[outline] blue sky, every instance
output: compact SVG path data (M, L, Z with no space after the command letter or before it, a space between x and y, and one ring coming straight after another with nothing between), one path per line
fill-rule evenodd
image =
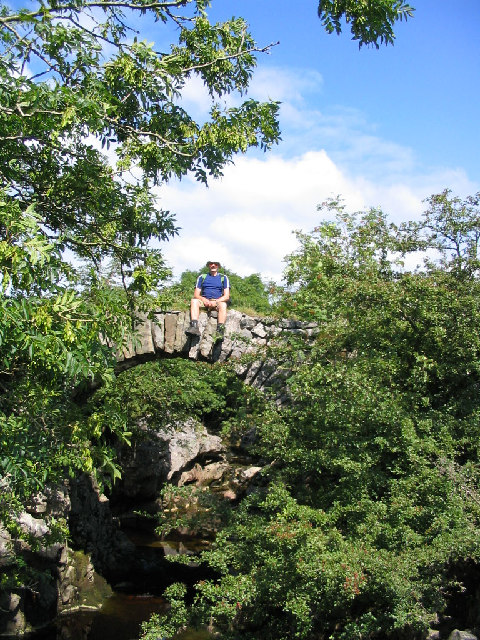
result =
M227 17L231 12L240 11L250 23L252 31L261 43L280 40L279 46L260 60L261 66L267 68L277 67L315 71L321 75L323 82L316 95L303 94L306 101L327 112L342 108L359 110L379 135L399 144L412 146L419 162L431 165L452 165L465 166L477 174L480 167L478 150L479 129L475 124L478 112L478 91L480 76L480 39L477 34L480 27L480 1L474 0L411 0L416 7L415 18L396 25L397 39L395 46L359 49L347 32L339 36L325 34L316 15L316 2L311 0L300 0L292 11L290 2L262 0L220 0L212 5L212 16Z
M226 167L223 179L212 182L207 190L188 179L168 185L159 190L161 206L176 213L181 235L165 246L165 255L177 275L184 269L197 269L206 259L218 259L240 275L258 272L266 278L281 279L285 255L296 249L294 229L310 230L320 221L316 205L330 196L341 194L352 211L371 206L381 207L394 221L418 218L423 210L422 199L447 187L461 197L480 191L480 136L478 122L480 83L480 0L411 0L416 9L414 18L397 24L395 46L359 49L346 30L341 36L326 35L316 14L316 0L301 0L294 4L285 0L213 0L210 16L217 21L237 14L245 17L259 46L279 41L269 55L261 55L251 86L251 97L281 100L282 143L266 154L249 152ZM199 115L206 106L201 86L193 82L185 90L187 105Z
M480 39L477 34L480 27L480 2L473 0L412 0L416 7L415 18L396 25L397 39L395 46L383 47L379 50L364 47L360 50L347 32L339 36L326 34L316 16L316 2L311 0L301 0L291 13L289 2L264 0L220 0L212 5L212 16L218 16L217 6L222 8L221 17L227 17L231 10L241 10L249 22L253 32L261 43L279 40L280 44L259 62L262 67L269 68L276 66L302 70L310 69L321 74L323 81L321 89L316 96L305 95L305 100L314 102L319 109L352 108L361 111L378 133L400 144L409 143L416 150L420 161L432 164L443 164L446 157L460 165L466 163L478 173L480 163L477 151L480 138L478 127L472 126L478 114L478 91L480 76Z

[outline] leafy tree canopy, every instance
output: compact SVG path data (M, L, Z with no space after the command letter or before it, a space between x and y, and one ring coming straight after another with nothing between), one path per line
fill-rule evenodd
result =
M278 140L277 104L246 100L239 107L223 109L217 100L227 93L246 91L255 63L256 46L242 18L215 25L208 22L204 1L185 0L170 2L73 2L63 0L12 11L5 4L0 11L0 82L1 106L0 172L6 198L18 202L23 212L28 205L34 205L46 237L60 250L68 249L97 265L106 257L116 257L127 275L141 281L145 267L150 274L157 274L161 257L146 246L151 238L164 240L176 232L172 217L157 208L149 186L192 171L201 182L221 174L222 167L235 153L256 145L266 149ZM154 43L142 42L128 24L141 16L157 21L159 28L170 23L178 26L178 42L164 52L156 51ZM181 91L191 77L199 75L212 99L209 120L197 124L182 106ZM113 144L117 165L113 168L99 148L106 150Z
M21 8L12 8L8 2L0 5L0 513L6 523L14 507L20 508L34 491L76 469L118 474L105 436L113 429L120 439L129 439L127 425L120 413L107 428L80 411L72 398L79 386L94 378L108 381L113 375L114 355L105 342L121 345L128 337L134 311L160 302L156 294L169 274L160 250L151 247L151 240L165 241L177 232L172 214L158 207L151 187L191 171L200 182L220 175L224 164L250 147L268 148L278 140L277 104L245 99L238 107L222 107L219 100L229 92L246 93L259 50L241 17L218 24L209 23L204 0L146 1L55 0L27 3ZM182 105L182 88L193 77L200 78L212 100L209 118L197 123ZM163 40L171 33L178 40L164 50L141 39L132 26L144 20L155 22Z
M342 18L349 25L353 40L359 41L359 48L363 45L373 45L378 49L381 44L393 44L395 39L393 28L396 21L401 21L413 16L415 9L402 0L320 0L318 7L318 14L327 32L340 34L342 30Z

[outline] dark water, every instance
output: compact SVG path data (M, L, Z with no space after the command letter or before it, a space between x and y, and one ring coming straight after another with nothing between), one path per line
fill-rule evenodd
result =
M152 613L163 613L167 605L161 597L131 595L116 593L107 599L101 609L97 611L81 611L60 616L54 625L42 631L28 636L29 640L137 640L140 634L140 625L142 621L148 619Z
M28 640L138 640L141 630L141 622L148 620L153 613L162 614L166 609L166 601L154 592L154 596L151 592L139 593L131 593L117 592L107 599L100 610L79 611L60 616L52 626L28 636ZM192 566L195 566L194 559L196 553L207 546L208 542L201 540L161 540L153 534L131 531L126 533L138 549L144 548L163 557L180 553L192 555ZM178 640L207 640L212 636L204 631L188 630L177 636Z
M28 640L138 640L141 630L141 622L148 619L152 613L162 614L165 610L166 606L165 600L159 597L147 596L135 596L117 593L105 601L101 611L82 611L60 616L56 623L47 629L28 636ZM177 636L177 640L208 640L212 638L211 634L205 631L188 630Z
M137 548L144 548L157 549L164 556L184 554L193 556L203 550L208 548L210 544L208 540L197 538L190 538L183 536L179 536L176 538L163 539L150 532L144 532L140 530L131 530L125 529L124 531L130 540Z

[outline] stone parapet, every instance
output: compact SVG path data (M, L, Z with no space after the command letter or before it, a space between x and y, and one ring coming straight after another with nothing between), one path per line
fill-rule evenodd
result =
M216 336L217 323L216 312L200 314L199 322L200 336L191 336L186 333L189 322L189 313L184 311L155 312L152 319L144 318L138 328L137 340L123 349L117 356L119 371L128 368L144 361L160 357L180 357L211 362L224 362L232 359L239 360L238 373L249 384L260 387L265 387L277 372L274 362L263 356L257 361L246 364L240 363L241 358L247 354L261 351L265 353L274 340L291 335L301 335L308 341L317 334L317 326L313 323L301 322L297 320L252 317L238 311L230 310L227 316L223 340Z

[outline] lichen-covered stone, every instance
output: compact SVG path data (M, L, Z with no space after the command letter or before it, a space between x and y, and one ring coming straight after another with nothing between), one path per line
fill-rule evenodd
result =
M152 323L148 318L144 317L138 327L138 335L137 340L135 344L135 351L136 355L155 354L155 349L152 337Z
M448 638L448 640L478 640L478 637L469 631L462 631L455 629L450 634Z
M165 314L164 322L165 330L164 351L170 354L174 352L175 339L176 333L177 323L179 315L180 314L171 312Z
M204 426L197 422L193 418L180 425L176 425L172 432L168 445L170 458L170 469L167 475L167 479L170 480L194 461L202 456L217 456L225 451L220 437L208 433Z
M205 360L213 362L224 362L231 359L237 359L262 347L268 347L271 341L279 339L282 335L293 334L305 337L305 340L311 340L317 335L318 329L314 323L308 323L295 320L276 320L272 318L255 318L234 310L228 310L223 340L216 335L218 318L215 312L201 312L198 324L201 336L191 336L185 333L190 321L189 312L178 311L160 312L154 313L152 321L146 318L143 325L139 326L139 344L126 346L118 356L120 369L135 365L135 357L138 356L140 363L145 355L169 356L178 354L193 360Z
M165 342L164 337L165 328L164 325L164 321L165 315L162 313L156 313L151 324L152 338L155 350L156 351L163 351Z

